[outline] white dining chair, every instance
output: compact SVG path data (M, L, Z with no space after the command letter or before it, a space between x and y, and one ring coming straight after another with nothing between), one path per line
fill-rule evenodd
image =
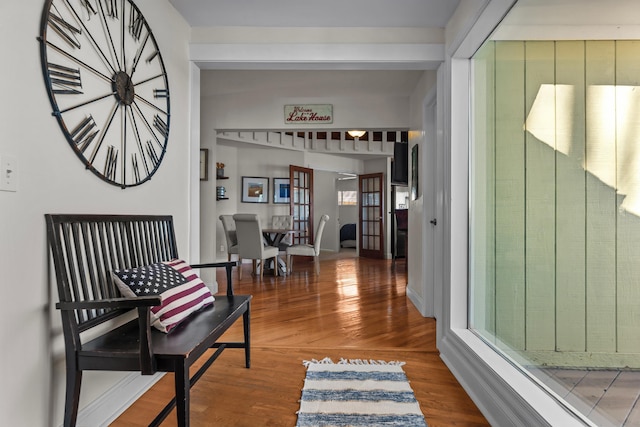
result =
M323 214L320 218L316 232L314 243L313 245L309 244L295 244L287 248L286 252L287 258L287 267L290 273L293 271L293 263L292 256L310 256L314 257L314 266L316 275L319 275L320 270L319 265L319 259L321 240L325 225L329 218L328 214Z
M234 254L238 255L238 245L236 232L235 227L235 222L233 219L233 215L220 215L219 218L221 221L225 235L226 247L228 255L228 261L231 261L233 253ZM238 259L239 265L241 262L241 258Z
M237 239L238 239L238 254L241 259L253 259L253 270L256 274L259 261L260 267L260 276L264 275L265 260L274 258L274 275L278 276L278 255L279 251L277 247L269 246L264 246L262 229L257 214L234 214L233 218L235 222ZM242 272L240 267L239 272L239 279L241 279Z
M293 215L272 215L271 228L276 229L289 230L293 230ZM279 241L278 247L281 252L285 252L288 247L292 245L292 238L290 234L288 234Z

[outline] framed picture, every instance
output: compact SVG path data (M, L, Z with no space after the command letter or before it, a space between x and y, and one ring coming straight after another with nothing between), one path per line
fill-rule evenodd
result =
M200 180L203 181L207 181L208 179L208 149L200 149Z
M420 197L419 188L419 167L418 148L417 144L412 147L411 156L411 200L416 200Z
M242 177L242 189L241 202L248 203L269 203L269 178L263 177Z
M273 181L274 192L273 203L278 204L286 204L290 203L290 183L289 178L274 178Z

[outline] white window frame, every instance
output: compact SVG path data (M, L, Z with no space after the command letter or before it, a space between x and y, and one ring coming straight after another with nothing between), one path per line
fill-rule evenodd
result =
M338 190L338 205L341 206L357 206L358 204L358 191L356 190ZM355 193L355 196L354 203L343 203L344 199L343 197L344 193Z
M446 221L444 228L444 271L442 302L442 316L438 320L437 344L444 361L492 425L501 426L576 426L593 425L589 421L577 416L558 403L551 393L541 388L509 361L497 353L468 328L468 310L469 280L468 270L469 208L469 155L472 88L471 83L471 58L516 0L490 0L457 46L448 46L449 51L453 53L440 68L438 74L438 88L443 94L443 102L438 102L438 108L443 109L445 138L445 169L444 196L444 210Z

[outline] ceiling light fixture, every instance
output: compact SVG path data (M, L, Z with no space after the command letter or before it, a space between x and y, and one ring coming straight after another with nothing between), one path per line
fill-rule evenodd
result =
M355 138L359 138L363 136L366 132L367 131L357 130L350 130L346 132L352 137Z

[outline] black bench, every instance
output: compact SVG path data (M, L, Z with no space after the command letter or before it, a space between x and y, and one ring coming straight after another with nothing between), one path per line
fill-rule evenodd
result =
M178 258L176 240L171 216L121 215L46 215L47 235L52 254L60 301L56 306L61 311L66 357L66 393L64 426L74 426L77 418L82 372L86 370L121 371L140 371L144 376L160 372L175 372L175 396L150 425L158 426L176 406L179 426L189 426L189 389L205 372L225 348L244 348L246 368L250 368L250 295L234 295L230 273L236 262L211 263L192 265L193 268L226 267L227 296L216 295L214 304L201 310L182 322L167 335L150 326L149 316L150 308L160 303L160 296L122 298L109 272L118 269L138 267ZM241 317L243 318L244 342L217 342L221 335ZM210 348L216 348L207 358L200 369L190 378L188 368ZM119 326L114 324L123 314L137 308L137 317ZM99 336L83 343L80 334L90 329L99 332Z

